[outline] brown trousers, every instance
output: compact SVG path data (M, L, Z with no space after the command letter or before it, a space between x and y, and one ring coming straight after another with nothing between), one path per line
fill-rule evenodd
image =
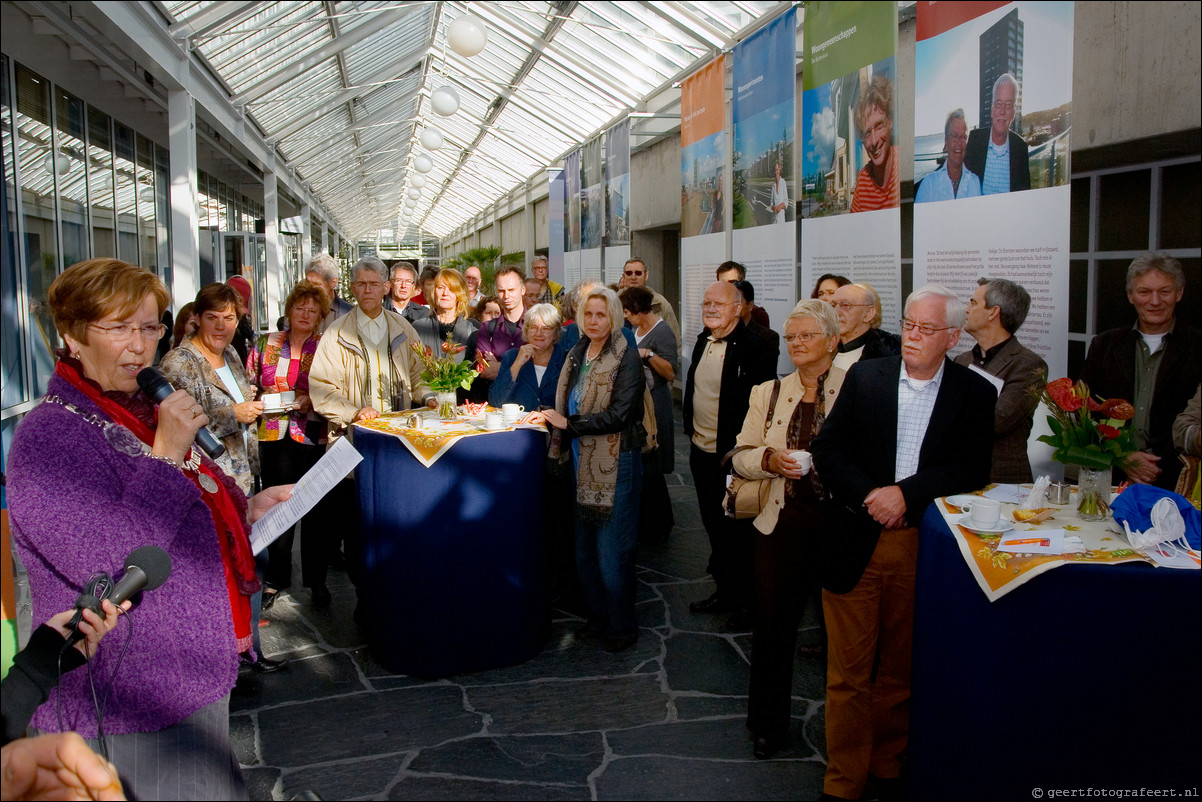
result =
M884 530L863 575L853 590L843 595L823 591L823 607L828 636L828 656L826 714L827 768L824 779L824 793L846 799L858 799L863 794L868 772L885 779L899 776L908 733L913 616L918 533L917 528ZM879 640L880 663L873 683L872 673Z

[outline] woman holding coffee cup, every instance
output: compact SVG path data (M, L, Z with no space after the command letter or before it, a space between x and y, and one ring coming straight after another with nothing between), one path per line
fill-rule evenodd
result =
M754 757L768 759L788 742L791 717L791 697L796 635L807 597L816 586L815 543L821 523L821 484L806 450L835 402L844 373L831 365L838 346L838 322L832 306L816 298L801 301L784 321L784 340L795 371L777 382L767 382L752 389L749 409L732 455L735 472L748 479L771 479L770 497L763 511L755 519L753 548L754 592L751 666L747 724L754 740Z

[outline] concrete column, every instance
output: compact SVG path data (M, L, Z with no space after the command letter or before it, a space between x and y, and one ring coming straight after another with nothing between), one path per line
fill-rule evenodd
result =
M268 315L274 322L274 317L282 312L283 295L282 291L283 277L282 250L279 235L279 203L276 173L267 169L264 173L263 186L264 204L267 293L267 305Z
M329 254L333 253L331 250L331 242L329 222L323 220L323 223L321 231L321 243L323 252Z
M523 229L523 249L525 251L526 267L528 271L536 251L537 244L536 235L535 204L533 200L534 192L532 182L527 180L525 187L525 200L522 225Z
M313 255L311 222L312 210L312 206L307 202L301 204L302 232L301 263L298 269L303 269L303 267Z
M173 271L173 306L177 310L194 299L200 288L198 213L197 153L195 123L195 102L190 92L183 90L168 90L169 156L170 183L169 191L171 238L171 255Z

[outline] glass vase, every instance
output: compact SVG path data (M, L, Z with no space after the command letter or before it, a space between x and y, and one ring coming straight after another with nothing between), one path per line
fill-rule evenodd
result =
M441 419L450 420L457 417L457 397L455 391L449 392L439 392L436 396L438 414Z
M1078 473L1078 489L1077 510L1079 519L1090 521L1099 521L1106 520L1110 514L1111 480L1112 468L1100 469L1089 468L1081 466Z

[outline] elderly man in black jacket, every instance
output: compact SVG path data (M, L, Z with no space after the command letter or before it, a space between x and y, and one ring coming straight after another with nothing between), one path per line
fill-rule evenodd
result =
M686 381L682 412L685 433L691 438L690 463L701 514L711 547L709 570L718 588L709 598L691 603L690 610L700 613L734 612L725 625L731 631L749 631L752 572L750 532L739 530L750 522L727 519L721 507L725 491L725 470L721 459L733 448L748 408L751 388L774 378L779 350L751 333L739 317L742 301L737 288L722 280L707 287L702 306L703 329L695 344Z
M1139 449L1124 466L1128 480L1174 489L1181 468L1172 440L1172 427L1176 416L1184 410L1202 378L1202 335L1197 328L1175 318L1175 308L1184 295L1185 279L1180 262L1163 253L1147 253L1135 259L1128 268L1126 293L1138 316L1135 325L1116 328L1097 335L1091 343L1081 376L1095 396L1130 400L1137 412L1132 421Z
M914 596L919 521L934 498L984 487L989 478L996 392L986 379L946 358L946 353L957 344L964 319L964 303L944 287L930 284L912 293L905 306L901 356L859 361L846 374L840 393L812 447L814 465L831 500L822 545L823 606L828 635L826 718L827 765L823 797L861 799L870 769L885 786L898 786L907 740Z
M857 361L897 355L902 350L899 336L881 329L882 311L879 296L871 285L862 283L839 286L831 300L839 321L840 349L832 365L847 370Z

